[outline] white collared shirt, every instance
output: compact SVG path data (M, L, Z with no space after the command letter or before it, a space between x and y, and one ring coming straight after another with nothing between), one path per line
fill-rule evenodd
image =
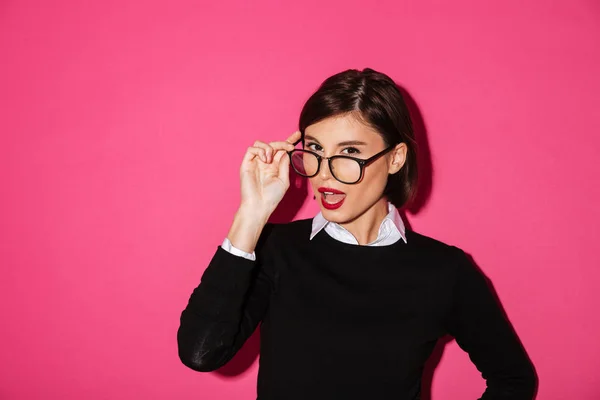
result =
M405 226L396 207L388 201L388 213L382 222L379 229L377 238L365 246L386 246L395 243L402 238L406 244ZM323 229L333 238L339 241L349 244L359 245L357 240L347 229L336 223L326 220L320 211L313 219L311 232L309 240L311 240ZM246 258L250 260L256 260L255 252L248 253L233 246L227 237L220 246L225 250L232 254Z

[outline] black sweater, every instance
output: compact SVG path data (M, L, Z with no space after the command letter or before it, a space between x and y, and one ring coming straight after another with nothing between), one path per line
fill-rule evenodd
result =
M383 399L419 399L423 366L439 338L449 333L468 354L488 384L482 399L532 399L536 381L533 367L481 274L470 262L462 250L408 230L406 243L400 241L388 246L376 247L347 244L333 239L323 230L310 241L311 219L305 219L286 224L267 224L256 248L257 261L253 261L231 254L219 247L182 313L177 337L180 358L185 365L197 371L213 371L228 362L262 321L258 387L258 400Z

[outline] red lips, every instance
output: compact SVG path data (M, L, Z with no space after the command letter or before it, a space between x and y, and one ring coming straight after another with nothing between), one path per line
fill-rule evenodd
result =
M331 188L324 187L320 187L317 191L321 193L321 202L324 208L330 210L334 210L340 208L344 202L346 196L344 192Z
M339 194L345 194L344 192L331 188L323 187L319 187L318 190L321 193L330 192L328 193Z

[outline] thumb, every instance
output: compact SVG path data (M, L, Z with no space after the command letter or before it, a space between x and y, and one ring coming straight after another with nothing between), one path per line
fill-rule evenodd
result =
M279 167L278 176L284 183L289 184L289 172L290 160L288 154L285 152L281 152L283 153L279 161Z

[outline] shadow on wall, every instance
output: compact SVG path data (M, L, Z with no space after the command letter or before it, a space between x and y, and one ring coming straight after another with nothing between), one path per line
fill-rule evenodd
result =
M412 229L406 217L406 213L417 214L427 203L432 192L433 170L427 132L422 115L416 103L410 94L403 88L398 86L410 112L418 148L417 155L417 160L419 172L418 190L414 200L399 212L408 229ZM270 218L270 222L284 223L293 221L308 195L307 179L300 178L290 170L290 188L276 210ZM213 373L228 379L234 378L245 372L258 359L260 347L260 330L257 329L231 361ZM421 400L431 400L431 389L435 370L439 364L446 346L454 339L448 335L439 339L424 367L422 378L422 385Z

